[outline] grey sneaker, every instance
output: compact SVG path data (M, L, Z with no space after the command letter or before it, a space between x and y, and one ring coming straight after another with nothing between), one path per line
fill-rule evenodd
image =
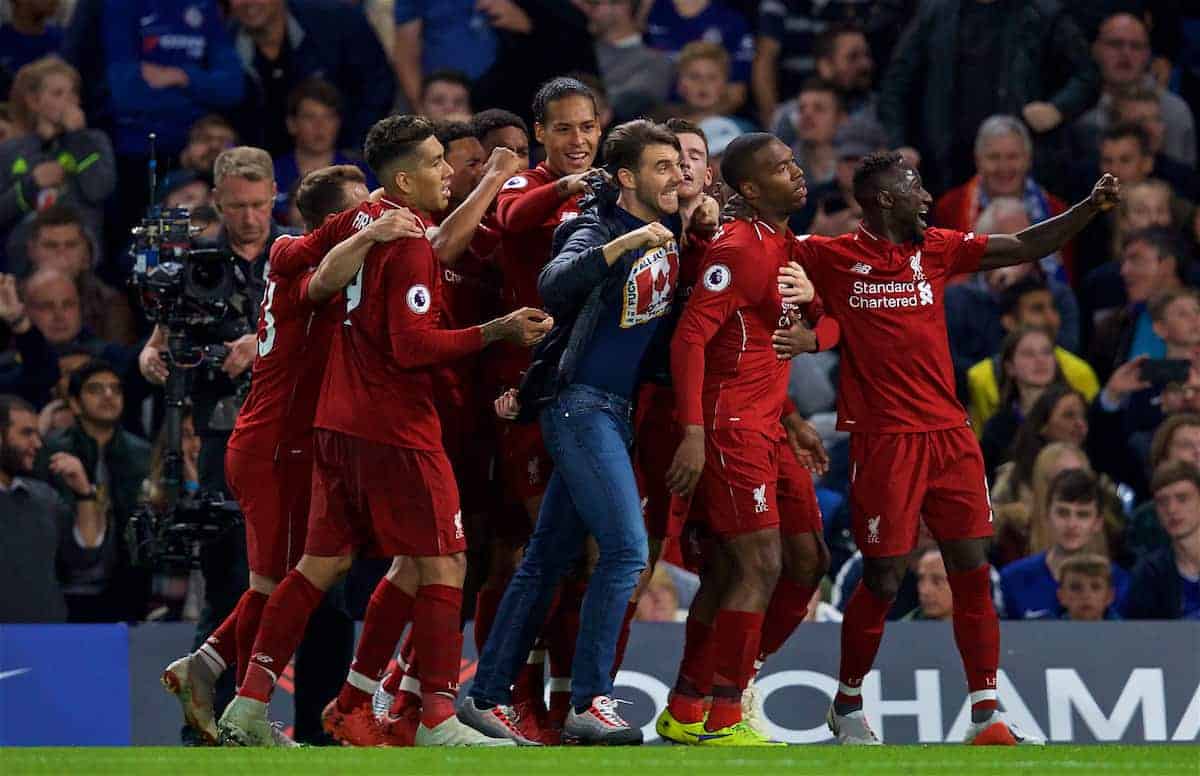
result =
M964 742L971 745L992 745L1045 746L1045 740L1032 734L1025 733L1014 723L1008 721L998 712L994 712L986 721L979 723L971 723L965 736Z
M201 659L190 654L172 662L163 671L160 680L165 690L175 696L181 705L185 722L197 732L206 744L213 746L218 744L218 733L212 701L216 678Z
M639 745L644 741L641 729L630 726L617 712L617 705L622 702L608 696L598 696L593 699L589 708L581 714L572 707L567 715L562 734L562 744L603 745Z
M420 723L415 736L415 745L419 747L433 746L452 747L474 746L493 747L516 746L515 742L507 737L491 737L463 723L452 715L432 729Z
M521 746L540 746L540 743L527 738L521 732L519 726L520 717L512 706L496 705L488 709L480 708L473 697L468 696L457 711L457 719L464 724L487 737L495 739L508 739Z
M236 696L226 708L217 725L219 743L224 746L261 747L295 746L295 742L285 736L279 728L271 724L267 717L267 704L240 696Z
M846 715L837 715L832 704L827 714L827 726L834 735L838 744L845 745L856 745L875 746L882 745L882 742L870 727L865 714L861 709Z

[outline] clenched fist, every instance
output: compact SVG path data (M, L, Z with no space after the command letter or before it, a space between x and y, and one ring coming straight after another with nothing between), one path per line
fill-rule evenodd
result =
M797 262L790 262L787 266L780 268L777 279L784 304L801 305L811 302L815 295L815 291L803 268Z

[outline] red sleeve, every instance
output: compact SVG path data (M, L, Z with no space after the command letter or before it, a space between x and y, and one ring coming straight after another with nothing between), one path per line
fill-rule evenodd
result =
M527 188L528 184L525 176L516 176L505 183L497 198L496 214L498 223L502 229L508 232L525 232L542 225L557 211L563 201L557 190L557 183L553 182L532 188Z
M271 270L283 276L293 276L308 268L317 266L325 255L336 245L356 231L355 221L360 211L357 207L342 212L328 220L316 230L299 237L283 235L276 239L272 247L270 258Z
M987 247L988 235L971 232L966 233L949 230L928 230L936 233L941 242L940 246L935 244L930 246L940 254L947 274L954 275L971 273L977 270Z
M785 418L794 413L798 412L798 410L794 403L789 396L785 396L781 418Z
M840 326L836 320L826 314L820 295L815 294L813 300L801 308L804 319L813 330L817 337L818 345L818 351L830 350L840 342Z
M388 298L387 313L392 355L400 367L410 369L451 362L481 350L483 346L482 330L479 326L458 330L437 329L435 310L438 301L435 296L437 264L430 244L423 238L411 238L392 243L384 257L384 282Z
M753 278L740 276L751 274L743 271L747 265L741 265L736 273L730 269L740 250L728 242L709 250L706 262L681 317L672 340L670 357L672 377L677 397L677 409L680 425L703 425L702 393L705 369L705 347L737 309L746 305L745 285L751 285Z

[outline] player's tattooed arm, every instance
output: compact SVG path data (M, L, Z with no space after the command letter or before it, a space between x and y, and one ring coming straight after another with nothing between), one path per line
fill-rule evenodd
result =
M492 152L487 162L483 178L467 198L438 226L431 230L430 239L439 262L452 268L467 248L489 207L507 180L520 171L522 165L518 156L509 149L498 145Z
M1116 206L1120 200L1120 181L1113 175L1106 173L1097 182L1088 198L1078 203L1062 214L1029 227L1014 235L989 235L987 246L978 269L984 271L1035 261L1058 250L1085 227L1096 214Z
M367 254L378 243L407 238L424 237L424 230L420 221L407 208L397 208L385 212L365 227L336 245L321 261L307 287L307 296L313 302L322 303L333 297L350 283L361 268Z

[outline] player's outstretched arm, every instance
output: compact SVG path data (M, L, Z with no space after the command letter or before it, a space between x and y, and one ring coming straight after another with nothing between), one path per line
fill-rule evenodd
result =
M1058 250L1069 240L1081 231L1098 213L1116 206L1120 200L1120 181L1113 175L1106 173L1096 183L1089 197L1059 215L1029 227L1014 235L989 235L987 246L978 269L984 271L1035 261Z
M307 297L314 303L322 303L333 297L351 282L361 267L367 254L376 244L405 238L424 237L424 232L420 221L407 209L400 208L386 211L378 218L333 247L321 261L307 287Z
M492 152L487 162L485 173L479 184L463 202L438 226L431 230L431 240L436 256L441 264L452 267L467 248L489 207L507 180L520 171L521 165L519 157L509 149L497 145Z

